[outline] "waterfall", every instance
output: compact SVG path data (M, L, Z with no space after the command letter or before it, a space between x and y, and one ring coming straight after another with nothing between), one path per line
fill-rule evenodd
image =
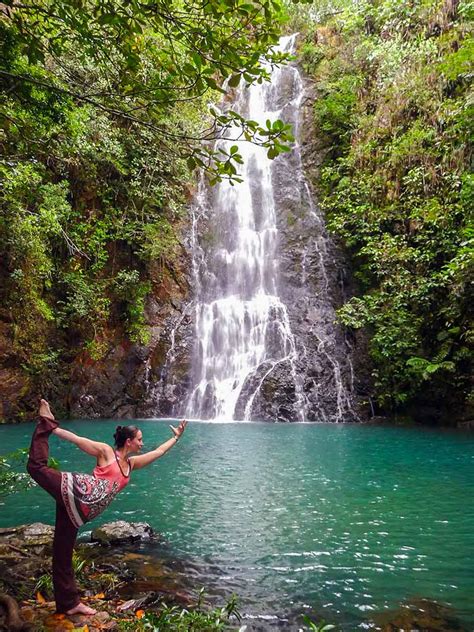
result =
M265 149L243 141L238 148L245 162L242 171L243 182L233 186L226 180L211 188L202 180L194 203L191 246L193 259L194 297L194 346L185 388L188 402L178 401L173 412L192 418L222 420L252 420L261 419L342 421L351 415L350 363L343 335L337 328L330 288L338 285L333 273L337 263L319 210L313 202L309 186L304 177L299 145L273 161L267 158ZM271 69L271 82L242 87L237 90L232 108L248 118L262 122L280 118L292 124L298 138L299 111L305 88L295 65ZM279 50L293 52L296 39L295 35L280 39ZM219 145L228 151L235 141L224 138Z

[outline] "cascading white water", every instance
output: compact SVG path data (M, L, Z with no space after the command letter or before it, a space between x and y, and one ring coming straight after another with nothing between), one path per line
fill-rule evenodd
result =
M247 118L260 121L281 119L293 125L297 141L292 150L272 161L267 158L265 150L249 143L241 143L238 148L244 159L243 183L232 186L226 180L215 187L208 187L202 178L193 207L192 243L194 290L194 319L188 307L173 325L170 347L159 384L149 392L156 412L202 419L224 420L341 421L358 419L354 407L354 382L351 360L352 347L345 333L337 324L335 309L343 297L344 259L327 233L323 216L311 193L303 167L300 122L306 114L303 105L304 86L296 66L271 69L271 83L240 87L232 107ZM293 52L296 36L281 38L279 50ZM235 140L225 139L220 146L228 151ZM305 156L311 160L313 147L308 143Z
M277 364L288 361L293 379L298 407L298 420L305 420L305 401L295 367L296 349L286 307L278 297L278 271L277 242L278 236L272 183L271 162L266 155L266 150L249 143L242 143L239 149L244 159L243 183L233 186L226 181L220 183L212 193L212 226L209 232L212 244L197 271L196 331L197 341L197 366L195 370L195 383L186 410L188 416L229 420L235 417L236 405L245 382L264 363L268 364L266 375ZM279 89L281 69L273 69L271 83L242 87L239 92L235 109L258 121L275 120L280 117L281 109L276 107L274 95ZM281 39L279 50L292 51L295 35ZM248 419L251 414L252 402L259 385L249 394L245 407L244 417ZM196 208L202 212L206 205L206 193L202 192ZM301 84L297 71L292 68L294 82ZM294 99L300 99L301 85L297 84ZM232 141L220 141L228 151ZM195 256L199 258L198 249L195 243Z

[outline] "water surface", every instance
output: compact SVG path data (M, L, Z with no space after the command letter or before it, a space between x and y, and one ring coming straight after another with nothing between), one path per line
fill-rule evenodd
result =
M169 554L192 565L195 582L221 595L239 594L243 612L253 616L275 615L292 620L294 613L314 610L318 617L337 623L344 631L364 626L374 612L398 606L403 600L421 597L449 604L467 627L474 625L474 606L472 601L474 548L472 482L474 437L460 433L390 427L321 424L191 423L178 447L148 468L133 473L132 481L95 524L114 520L147 521L167 538ZM48 495L38 488L6 498L1 508L0 527L36 521L54 522L53 504ZM52 451L64 470L91 471L95 462L72 445L52 437ZM116 421L77 421L64 424L67 428L98 440L110 441ZM27 445L33 425L2 426L2 453ZM170 436L167 421L136 421L144 433L145 449L150 449ZM154 553L163 554L158 545Z

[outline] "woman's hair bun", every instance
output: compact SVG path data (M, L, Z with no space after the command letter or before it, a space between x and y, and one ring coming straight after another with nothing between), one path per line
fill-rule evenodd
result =
M136 435L139 429L135 426L122 426L118 425L114 434L113 435L116 447L119 448L123 447L127 439L133 439Z

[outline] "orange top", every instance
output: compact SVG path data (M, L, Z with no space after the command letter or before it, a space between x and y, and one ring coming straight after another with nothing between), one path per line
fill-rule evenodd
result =
M120 491L127 485L130 479L131 465L128 460L128 471L124 473L115 453L115 461L103 466L95 466L92 475L77 473L63 472L61 489L63 501L67 510L69 517L75 526L79 527L99 515L110 503L116 495Z
M127 485L129 481L131 469L131 465L129 460L127 460L128 466L128 471L124 472L121 467L116 452L114 461L104 466L96 466L93 471L93 476L98 479L108 480L112 484L116 482L118 486L117 493Z

